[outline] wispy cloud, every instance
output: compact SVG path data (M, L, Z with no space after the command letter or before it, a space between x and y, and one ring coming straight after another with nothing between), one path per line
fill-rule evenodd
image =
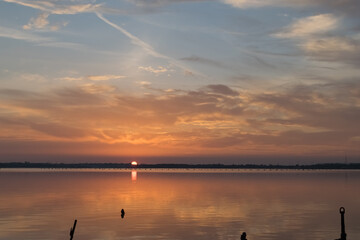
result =
M269 5L273 5L275 3L279 1L275 0L271 1L255 0L223 0L223 2L232 6L240 8L256 7L260 7Z
M156 74L165 73L169 71L168 69L162 66L158 66L157 68L154 68L150 66L142 66L138 67L139 69L144 71L149 72Z
M53 41L53 39L48 37L45 37L35 34L22 31L16 29L8 28L0 26L0 37L10 38L12 39L23 40L29 42L41 43L42 42L48 42Z
M36 9L41 10L47 13L61 15L66 14L70 15L74 14L90 12L93 12L100 7L101 7L101 4L94 4L90 3L86 4L74 4L73 1L62 1L58 2L61 4L56 4L56 2L46 1L38 1L16 0L3 0L6 2L15 3L23 6L30 7Z
M117 80L121 79L126 78L126 76L120 75L115 75L108 74L104 75L92 75L80 77L67 76L65 77L58 78L58 80L62 80L71 82L74 81L82 81L86 80L95 81L102 81Z
M214 85L208 85L206 88L207 91L216 93L217 94L221 94L229 96L238 96L239 94L240 93L236 91L225 85L221 84L218 84Z
M125 76L119 75L89 75L91 76L87 76L86 78L93 81L102 81L115 80L125 78Z
M321 37L323 38L311 39L301 44L301 48L305 51L307 55L317 60L324 61L337 62L341 62L353 65L356 67L360 66L360 41L356 39L349 37Z
M43 14L39 14L37 18L31 18L28 24L23 26L23 30L24 29L28 30L33 28L40 29L45 28L49 23L48 18L49 14L47 13L41 13Z
M157 7L169 4L180 3L187 3L196 2L207 1L205 0L128 0L133 3L137 6L144 7Z
M360 62L360 58L359 57L360 53L359 40L353 35L349 34L345 36L341 35L337 32L342 25L340 19L331 14L322 14L303 18L297 20L277 33L273 34L273 37L279 38L292 39L299 42L298 46L303 50L306 55L316 60L323 61L340 62L358 66Z
M273 35L280 38L304 38L311 37L324 34L324 33L328 33L333 30L337 29L339 25L339 20L334 16L330 14L322 14L318 15L307 17L297 20L293 23L285 28L285 29L278 33Z
M72 15L82 13L88 13L93 12L101 7L101 4L95 4L91 3L83 4L74 4L74 1L38 1L16 0L3 0L6 2L12 3L31 8L43 11L35 18L31 18L27 24L23 25L23 29L28 30L45 30L56 31L68 24L68 22L63 22L54 24L50 24L49 19L50 14L61 15Z
M76 81L80 81L84 79L84 77L60 77L62 78L57 78L57 80L62 80L71 82Z
M59 23L52 25L49 24L49 22L48 18L50 14L48 13L41 13L35 18L31 18L27 25L26 23L26 25L23 26L23 29L28 30L34 29L47 30L56 31L65 26L68 24L67 22Z
M0 26L0 37L1 37L29 42L35 44L39 46L49 47L62 48L78 50L82 50L87 49L82 45L77 43L65 42L58 41L55 39L51 37L45 37L37 34L19 30Z
M191 55L193 56L181 58L180 60L186 61L199 63L216 67L222 68L226 68L222 62L221 64L221 62L206 58L195 55Z
M290 1L286 0L221 0L222 2L230 5L234 7L243 8L251 8L268 6L279 7L316 7L316 6L334 10L339 11L345 12L350 14L354 14L360 7L357 3L357 0L340 1L336 0L294 0Z

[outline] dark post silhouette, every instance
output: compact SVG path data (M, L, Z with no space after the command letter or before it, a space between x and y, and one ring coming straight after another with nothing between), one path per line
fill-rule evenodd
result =
M341 218L341 238L338 240L346 240L345 225L344 219L345 209L344 207L340 207L339 212L340 210Z
M73 238L73 237L75 230L77 222L77 220L75 219L73 227L70 229L70 240L74 239Z
M246 237L246 232L243 232L240 238L240 240L247 240Z
M121 211L121 218L124 218L125 212L123 208Z

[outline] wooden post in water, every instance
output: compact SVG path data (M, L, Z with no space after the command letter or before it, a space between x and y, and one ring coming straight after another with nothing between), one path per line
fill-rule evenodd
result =
M340 210L341 218L341 236L340 240L346 240L345 225L344 219L345 209L344 207L340 207L339 212Z
M77 220L75 219L73 227L70 229L70 240L74 239L73 238L73 237L75 230L77 222Z

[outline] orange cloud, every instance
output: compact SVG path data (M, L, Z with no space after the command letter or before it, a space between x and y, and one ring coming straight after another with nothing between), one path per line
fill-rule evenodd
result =
M343 83L307 86L303 85L277 91L260 94L241 92L224 85L211 85L192 91L154 91L155 93L142 96L132 96L121 93L114 88L109 91L96 91L83 87L64 88L41 93L9 89L0 89L0 122L3 127L0 131L2 146L8 146L0 149L0 153L12 154L17 147L23 152L49 154L53 153L121 156L211 155L244 155L248 154L271 155L277 154L298 155L305 153L311 154L318 153L325 154L331 151L340 155L345 151L356 154L359 135L357 120L360 116L358 92L353 90L360 87L358 81L348 81Z

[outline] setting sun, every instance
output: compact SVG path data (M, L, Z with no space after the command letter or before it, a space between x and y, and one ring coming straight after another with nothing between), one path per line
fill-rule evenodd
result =
M135 161L132 161L131 164L133 166L137 166L139 164Z

